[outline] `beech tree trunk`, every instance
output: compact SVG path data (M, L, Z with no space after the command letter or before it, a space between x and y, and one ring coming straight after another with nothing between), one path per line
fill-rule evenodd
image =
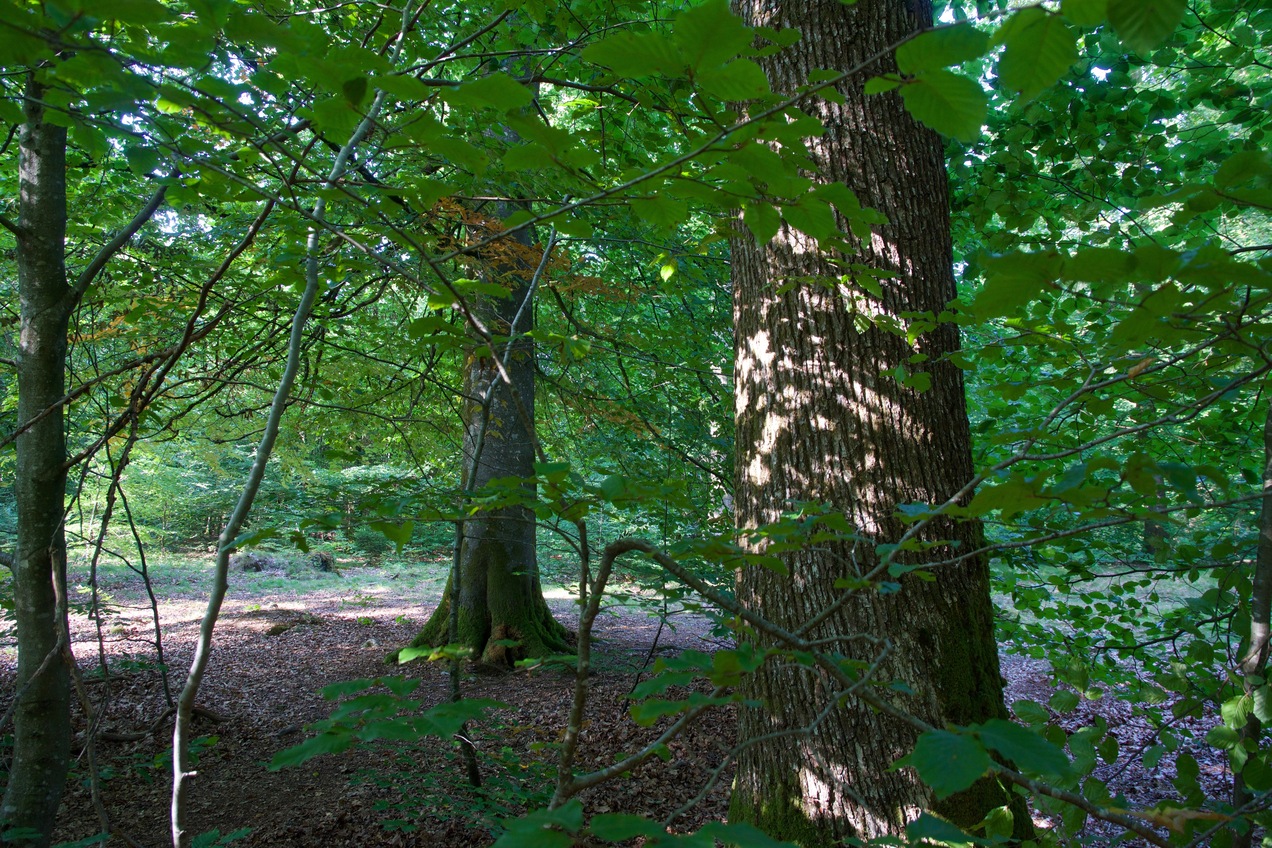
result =
M971 478L973 472L962 373L948 358L959 345L956 327L945 322L913 341L881 327L878 318L906 320L907 313L938 315L955 295L943 142L908 116L895 93L865 97L861 86L872 75L896 70L889 58L840 86L845 102L804 104L822 120L827 133L807 144L815 180L846 183L863 203L889 217L849 256L828 253L786 224L767 246L742 233L732 241L735 333L737 524L742 530L771 522L807 501L843 510L866 541L853 545L811 547L783 557L790 574L754 567L739 575L738 599L792 631L841 598L835 580L868 572L879 560L874 546L897 541L906 527L894 517L898 503L942 503ZM827 700L829 679L809 668L769 662L748 682L745 695L762 706L744 709L739 721L742 744L730 815L808 848L898 833L925 808L964 826L975 826L990 809L1009 803L1007 794L989 779L938 805L910 768L889 772L891 763L912 751L916 730L850 699L813 727ZM881 689L894 704L934 725L968 724L1005 716L986 562L977 560L936 570L933 582L906 575L898 592L860 591L807 635L832 641L834 651L869 662L885 643L891 651L874 678L884 684L899 680L912 694ZM794 93L814 69L846 70L932 21L904 0L799 0L734 0L736 9L750 24L802 30L800 42L762 61L775 92ZM979 524L939 521L923 537L954 540L924 554L936 560L981 544ZM891 271L880 298L855 284L851 263ZM909 389L887 372L900 365L931 375L927 391ZM1028 815L1016 806L1017 833L1028 833Z
M32 78L28 81L20 141L20 187L17 249L20 307L20 336L18 348L18 426L27 428L18 438L15 489L18 520L17 546L13 569L18 655L13 761L0 810L0 830L29 830L40 834L31 844L48 845L64 787L71 749L68 650L59 637L66 631L65 606L57 600L65 597L66 551L63 522L66 480L64 414L66 340L73 296L67 281L64 250L67 215L65 155L66 128L46 122L41 100L44 88Z
M463 524L458 566L459 588L449 579L441 602L411 646L448 645L450 603L458 603L456 642L472 650L475 658L487 665L510 668L520 659L569 652L568 631L553 618L543 597L537 562L535 516L528 507L513 506L482 513ZM501 377L495 361L483 344L475 344L465 365L463 417L464 432L462 489L476 491L498 478L534 476L535 445L529 428L533 425L535 389L533 341L524 335L533 328L533 304L527 301L533 264L518 260L518 249L529 248L519 239L510 247L497 243L488 259L489 277L512 286L507 298L485 297L474 307L480 322L498 337L515 339L507 365L512 387ZM501 341L495 345L494 355L503 360L508 347Z

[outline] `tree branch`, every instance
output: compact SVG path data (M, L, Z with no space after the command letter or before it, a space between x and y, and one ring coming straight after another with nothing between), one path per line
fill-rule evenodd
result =
M73 303L77 303L96 277L112 257L129 242L136 232L150 220L163 202L167 188L166 184L157 189L145 206L135 215L131 221L100 249L78 277L72 293Z

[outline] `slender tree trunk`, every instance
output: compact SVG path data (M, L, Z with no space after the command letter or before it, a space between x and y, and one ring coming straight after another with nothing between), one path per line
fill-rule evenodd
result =
M546 656L569 651L568 632L553 618L543 597L537 562L535 515L526 507L512 506L481 513L463 524L457 568L460 589L455 590L453 575L435 612L411 644L415 647L448 643L450 604L456 603L456 639L484 664L510 668L520 659ZM499 477L533 477L536 458L533 433L535 387L534 342L524 334L533 329L533 303L528 278L536 265L517 255L530 247L519 237L510 247L496 243L487 262L489 280L511 285L508 297L485 296L473 307L481 324L497 336L512 340L489 346L477 338L465 364L463 419L464 427L462 489L466 492L478 490ZM507 361L508 382L501 376L494 357Z
M17 703L14 713L14 757L0 811L0 829L31 829L41 834L33 843L48 844L65 783L70 754L70 691L65 613L66 550L63 523L66 485L64 415L66 341L72 298L66 275L64 250L67 215L65 158L66 128L46 122L41 100L44 88L32 77L28 82L20 144L19 232L17 241L20 311L18 427L38 419L17 440L16 491L18 535L14 569L15 615L18 639Z
M825 503L847 515L863 539L860 544L810 547L784 557L789 574L754 567L739 574L738 598L785 628L795 629L841 599L835 581L868 572L879 560L874 546L897 541L905 527L894 517L899 503L942 503L971 478L973 472L962 373L948 358L959 347L956 328L944 322L912 342L885 327L913 312L938 315L955 295L943 147L939 138L912 120L895 94L865 97L864 78L892 69L881 64L840 87L846 102L811 104L827 131L808 145L815 180L846 183L865 205L888 215L851 256L829 254L786 224L767 246L741 234L733 242L737 448L736 481L737 523L743 529L774 521L803 502ZM921 809L933 809L962 826L974 826L990 809L1009 803L1004 791L988 779L938 806L910 769L888 771L894 761L912 750L916 731L851 699L823 714L833 693L826 677L800 666L770 662L747 685L746 695L760 706L744 709L739 722L742 745L730 815L808 848L902 832ZM978 560L939 570L931 583L909 574L895 591L860 591L814 628L809 636L834 640L834 650L867 662L889 650L875 678L909 687L888 693L896 705L934 725L967 724L1005 715L986 563ZM774 91L793 93L814 69L851 67L931 21L902 0L862 0L850 6L834 0L735 0L735 7L750 24L802 30L800 42L763 62ZM979 524L937 521L924 534L929 541L947 539L963 551L980 545ZM855 284L851 263L891 271L880 297ZM885 373L899 366L928 372L932 387L920 393ZM948 557L953 547L943 543L927 556ZM1018 808L1017 825L1026 833L1029 819Z
M1265 417L1264 436L1264 470L1262 478L1262 500L1251 602L1249 644L1241 665L1246 694L1252 696L1265 674L1270 649L1269 637L1272 632L1272 402ZM1262 736L1262 722L1252 711L1241 733L1242 743L1253 756ZM1252 795L1240 770L1233 774L1233 806L1240 808L1252 800ZM1252 843L1253 829L1234 837L1233 848L1247 848Z

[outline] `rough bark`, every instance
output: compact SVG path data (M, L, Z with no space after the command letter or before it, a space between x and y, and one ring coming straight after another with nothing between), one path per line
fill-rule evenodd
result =
M894 515L901 502L942 503L971 478L973 472L962 373L947 357L958 348L957 329L945 322L912 343L873 320L921 312L938 315L955 294L943 149L940 139L911 119L894 93L866 98L861 87L868 76L894 69L888 61L840 86L846 102L805 105L821 117L827 132L807 145L819 181L846 183L866 206L882 211L889 218L848 257L828 253L786 225L770 243L759 247L748 234L733 239L736 392L736 504L739 529L770 523L802 502L826 503L848 516L865 541L856 545L818 546L785 556L789 575L754 567L739 575L738 598L785 628L794 629L840 599L835 580L867 572L878 562L875 545L897 541L905 528ZM810 669L770 661L746 685L746 695L762 706L744 709L739 721L742 744L730 815L809 848L900 832L921 810L932 809L963 826L973 826L1009 797L990 780L938 805L911 769L887 770L914 746L915 730L849 699L813 728L827 701L829 680ZM909 574L896 592L860 591L812 631L845 655L871 661L885 643L891 650L875 679L903 682L913 694L888 693L896 705L934 725L969 724L1005 715L986 564L978 560L940 570L930 583ZM848 69L931 21L900 0L862 0L851 6L832 0L735 0L735 9L752 24L803 30L800 42L763 62L774 91L793 93L814 68ZM938 558L979 545L980 525L941 521L928 528L927 540L952 539L926 555ZM893 271L879 298L854 285L851 263ZM900 365L929 372L931 388L918 393L884 373ZM1028 817L1016 806L1019 833L1028 832ZM884 642L850 638L861 633Z
M14 713L14 751L9 780L0 809L0 830L28 829L41 834L32 844L48 845L65 782L70 756L70 677L66 662L65 607L66 551L63 522L66 481L64 416L60 404L65 394L66 339L73 297L66 275L64 246L67 218L65 155L66 129L46 122L41 100L43 89L34 77L28 82L20 144L20 189L17 249L20 307L20 336L18 350L18 427L36 421L18 437L15 489L18 518L17 548L13 566L15 610L19 658L16 684L19 697Z
M568 631L554 620L543 597L537 562L535 515L526 507L512 506L483 513L463 524L458 566L460 589L456 593L452 574L440 604L411 645L415 647L448 644L450 604L457 601L456 640L484 664L512 668L517 660L568 652ZM486 297L473 306L480 323L513 345L506 359L511 388L500 374L488 345L475 344L465 364L463 419L464 433L462 490L477 491L499 477L531 477L534 473L535 451L531 428L534 418L534 353L532 340L524 335L534 327L525 262L516 261L517 250L504 248L488 260L489 276L512 285L507 298ZM493 355L505 359L506 343L496 343Z

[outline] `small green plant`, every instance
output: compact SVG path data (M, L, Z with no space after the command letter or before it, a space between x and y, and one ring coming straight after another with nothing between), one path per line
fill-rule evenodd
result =
M146 785L153 785L159 777L166 775L171 771L171 751L169 747L152 756L141 752L135 752L116 767L107 766L99 769L99 777L103 780L110 780L123 776L129 780L136 780ZM220 738L216 736L205 736L194 739L190 744L190 765L197 765L201 754L216 745ZM90 778L86 774L80 778L82 785L88 787Z
M355 620L358 625L363 626L372 626L375 622L373 618L369 616L358 616Z
M250 828L242 828L223 835L218 828L197 836L193 839L192 848L222 848L248 836L252 832Z

